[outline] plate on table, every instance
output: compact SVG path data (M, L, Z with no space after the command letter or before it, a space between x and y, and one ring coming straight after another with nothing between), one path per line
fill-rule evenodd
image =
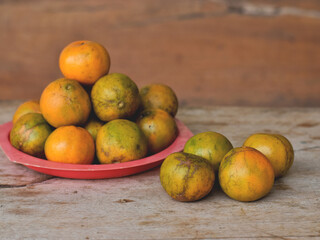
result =
M160 152L142 159L134 160L129 162L109 164L93 164L89 165L73 164L60 163L34 157L24 153L14 148L9 141L9 136L12 126L12 122L10 122L0 125L0 144L5 154L11 162L17 163L39 172L54 176L77 179L100 179L121 177L143 172L160 165L165 158L172 153L182 151L186 142L193 134L182 122L176 119L177 126L179 131L178 135L174 142L167 148Z

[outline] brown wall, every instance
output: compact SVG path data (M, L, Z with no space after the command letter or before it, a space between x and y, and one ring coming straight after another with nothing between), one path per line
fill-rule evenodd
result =
M61 76L58 66L58 56L63 47L71 41L86 39L100 42L109 50L112 61L111 72L121 72L130 76L140 87L148 83L161 82L169 85L175 90L182 104L274 106L320 106L320 2L315 0L300 1L296 0L241 1L209 0L198 1L190 0L155 0L129 1L109 0L77 1L23 0L7 1L1 0L0 8L0 99L21 99L38 98L43 88L51 81Z

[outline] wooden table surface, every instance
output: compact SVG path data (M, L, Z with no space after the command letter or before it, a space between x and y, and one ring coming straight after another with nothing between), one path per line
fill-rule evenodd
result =
M248 239L252 238L275 239L320 239L320 108L285 108L199 107L179 109L178 117L195 133L211 130L222 133L230 139L234 146L240 146L249 134L256 132L274 132L283 134L292 142L295 152L295 161L287 176L277 180L270 194L259 201L244 203L229 199L217 185L206 198L198 202L184 203L172 200L161 187L159 179L159 168L129 177L100 180L71 180L44 175L17 164L11 163L0 149L0 239L172 239L208 239L212 238L229 239ZM10 121L14 111L20 102L16 101L0 101L0 124Z

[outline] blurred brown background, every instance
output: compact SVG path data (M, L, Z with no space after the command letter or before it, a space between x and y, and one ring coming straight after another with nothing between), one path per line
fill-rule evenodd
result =
M0 8L0 99L30 99L39 97L43 88L50 82L61 76L58 66L58 56L63 47L72 41L85 39L99 42L107 48L111 56L112 63L110 72L122 72L131 77L140 87L146 84L160 82L167 84L175 90L182 104L193 105L238 105L261 106L320 106L320 1L314 0L262 0L250 1L204 0L200 1L180 0L104 1L100 0L84 1L1 0Z

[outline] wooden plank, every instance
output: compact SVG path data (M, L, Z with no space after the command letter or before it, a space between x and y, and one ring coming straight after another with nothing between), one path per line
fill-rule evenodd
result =
M318 161L320 152L320 108L252 108L229 107L191 108L181 108L177 117L187 124L194 133L210 130L223 133L230 139L234 146L240 146L248 135L254 132L275 132L283 134L289 138L295 150L295 161L287 176L277 180L270 194L259 201L248 203L241 203L228 198L217 185L208 197L200 201L191 203L183 203L172 200L162 189L159 179L159 168L140 174L124 178L101 180L75 180L56 178L30 183L23 187L0 188L0 239L20 239L24 238L35 239L209 239L213 238L222 239L320 239L320 193L318 185L320 178L320 162ZM17 106L17 102L0 102L0 123L10 120L11 114ZM8 160L0 154L0 175L10 170L13 174L20 166L13 164L3 164ZM6 183L6 179L0 177L0 185ZM26 169L31 174L37 174ZM7 106L5 112L3 106Z
M193 105L240 105L263 106L320 106L320 70L319 66L320 58L320 6L319 1L310 0L306 1L211 1L110 1L106 3L100 0L88 1L34 1L0 1L0 53L0 99L38 98L43 88L51 81L61 76L58 66L58 55L62 48L69 42L80 39L90 39L100 42L109 49L112 60L111 72L122 72L128 74L140 86L154 82L166 83L174 88L182 104Z

